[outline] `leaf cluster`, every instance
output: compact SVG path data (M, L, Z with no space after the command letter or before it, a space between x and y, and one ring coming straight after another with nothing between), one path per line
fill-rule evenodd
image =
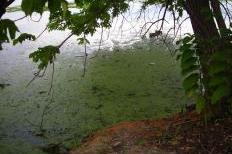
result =
M232 104L232 69L232 56L231 52L232 46L232 31L228 29L222 34L222 38L218 39L207 40L207 41L199 46L199 42L196 42L196 39L194 35L189 35L177 42L179 46L178 50L180 54L176 57L181 63L181 71L184 78L183 82L183 86L188 96L196 98L196 107L199 112L205 110L207 103L214 105L219 104L217 103L227 102ZM203 54L208 53L201 50L205 49L203 46L207 46L209 45L215 47L215 51L209 57L207 54L207 60ZM207 67L207 72L203 71L203 67Z
M19 43L21 43L26 40L28 40L35 41L36 37L33 35L25 33L22 33L19 37L13 40L13 45L15 45Z
M30 58L32 58L33 62L39 63L38 65L38 69L41 70L45 69L48 65L49 63L53 63L56 58L56 54L59 54L60 52L59 48L55 46L45 46L47 47L40 48L36 51L30 54L29 57Z
M215 40L218 41L213 43L215 43L223 45L223 48L219 48L222 50L216 50L213 54L211 58L211 64L209 68L209 74L211 78L209 82L211 89L213 89L212 94L212 103L214 103L214 104L218 103L223 99L228 99L232 102L232 95L231 97L232 89L232 55L231 51L232 47L232 31L228 29L224 31L222 40Z
M8 42L13 39L15 39L16 33L17 32L19 32L19 30L13 21L12 21L8 19L3 19L1 20L0 21L0 42Z

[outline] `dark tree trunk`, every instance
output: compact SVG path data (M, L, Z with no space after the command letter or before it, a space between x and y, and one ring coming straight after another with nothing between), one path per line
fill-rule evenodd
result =
M222 14L220 6L220 2L217 0L211 0L211 4L214 14L215 19L216 19L219 30L221 35L222 35L224 29L225 30L227 28L224 20Z
M15 0L0 0L0 20L4 14L5 14L6 10L7 7L12 4Z
M2 17L4 13L5 15L6 10L5 5L6 1L4 0L0 0L0 20Z
M213 53L222 49L223 45L218 42L218 44L212 43L209 42L215 40L220 40L221 36L222 30L226 28L226 27L220 8L220 4L218 0L186 0L185 7L185 9L189 15L194 33L196 37L198 44L200 60L201 65L201 69L204 91L203 95L205 99L206 103L206 112L214 116L218 116L219 114L223 114L225 107L221 107L225 104L221 103L217 103L215 106L211 102L212 90L209 84L210 78L208 71L211 64L211 58ZM215 17L216 21L214 19Z
M190 18L195 35L201 39L205 40L210 39L217 37L219 37L219 35L216 24L215 23L212 15L214 14L210 8L210 5L209 0L187 0L186 3L185 8L190 17Z

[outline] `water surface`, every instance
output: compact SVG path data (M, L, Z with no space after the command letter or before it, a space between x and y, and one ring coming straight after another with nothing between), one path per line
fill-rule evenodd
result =
M58 45L70 33L69 31L61 32L57 31L49 32L46 31L39 39L34 42L27 41L22 44L14 46L7 44L3 45L4 50L0 52L0 83L8 86L0 90L0 153L23 153L44 153L37 147L43 147L50 143L57 144L61 143L65 146L69 147L79 143L82 138L100 128L125 120L129 120L155 118L165 116L179 110L181 104L186 101L181 86L181 81L178 64L163 47L162 51L148 41L146 45L136 44L132 47L123 50L122 53L114 53L112 57L106 54L95 59L88 59L87 75L82 79L83 69L83 63L84 47L77 44L77 37L72 37L61 49L61 53L57 58L55 65L55 75L52 92L48 95L51 84L51 79L52 67L50 66L47 71L45 76L32 82L29 87L25 87L37 71L36 64L32 63L28 56L32 52L41 47L48 45ZM100 28L94 36L87 36L91 43L87 47L87 52L90 53L99 49L99 39L103 34L103 40L101 44L101 49L108 49L119 48L131 45L141 40L140 30L145 21L154 20L158 17L154 15L160 9L155 7L150 7L146 13L146 18L138 18L141 4L134 3L128 12L114 20L112 29L106 30L102 34ZM37 36L45 28L48 21L49 12L45 12L39 22L35 22L31 20L37 20L41 17L35 13L31 18L26 18L17 22L20 31L23 32L31 33ZM15 12L11 13L7 13L3 18L17 19L25 15L21 12ZM182 32L191 32L191 27L187 21ZM167 31L171 25L172 21L170 16L169 24L164 27L164 31ZM154 31L158 27L153 27L150 32Z

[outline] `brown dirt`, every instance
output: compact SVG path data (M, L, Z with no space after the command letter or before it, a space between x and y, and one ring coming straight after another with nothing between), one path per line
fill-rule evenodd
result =
M208 153L213 154L232 154L232 119L228 118L214 121L207 124L207 126L200 120L200 116L193 112L183 114L177 114L169 118L165 118L156 120L149 120L139 121L123 122L119 124L103 130L97 132L93 135L85 139L80 147L70 152L70 154L177 154L188 153L197 154L195 153L204 154Z

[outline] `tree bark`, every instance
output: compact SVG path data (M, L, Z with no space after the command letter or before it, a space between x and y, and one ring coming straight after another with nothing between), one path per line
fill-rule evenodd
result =
M208 72L209 68L212 63L211 57L213 53L223 51L225 42L221 39L223 34L223 30L227 28L221 12L219 0L186 0L185 9L189 15L194 33L196 39L198 43L198 47L201 66L201 69L204 91L203 95L205 99L206 107L206 112L211 115L215 117L219 116L223 116L229 108L225 100L222 99L220 103L212 104L211 100L212 92L213 92L212 88L209 84L211 77ZM211 42L217 40L217 43L213 43Z
M212 10L210 9L210 5L209 0L186 0L185 9L187 12L189 14L192 25L193 30L196 36L204 40L211 39L215 37L219 37L219 35L216 24L215 23L212 14Z
M0 20L2 17L4 13L5 15L6 10L5 6L6 0L0 0Z
M217 25L214 20L213 13L210 6L210 0L186 0L185 7L185 9L189 15L194 33L196 38L196 40L198 43L198 47L201 66L202 79L203 83L204 91L203 95L205 99L205 103L206 107L205 111L210 115L214 115L215 111L215 109L212 104L211 101L210 97L212 94L209 84L210 76L208 72L208 70L211 64L210 60L213 53L215 52L216 48L214 45L208 45L208 44L211 40L220 38L220 35L218 30Z
M220 6L220 2L217 0L211 0L211 5L213 10L214 16L217 22L218 27L221 35L223 34L223 30L225 30L227 28L223 17L222 14Z
M15 0L0 0L0 20L4 14L5 14L6 10L7 7L12 4Z

